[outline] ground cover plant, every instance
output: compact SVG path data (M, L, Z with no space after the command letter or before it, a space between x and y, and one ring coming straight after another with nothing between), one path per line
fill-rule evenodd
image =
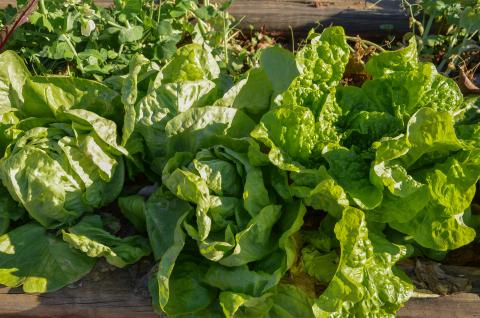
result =
M421 0L417 1L403 1L411 15L410 20L413 33L419 36L422 53L426 56L430 56L432 59L438 56L438 71L451 71L456 69L465 57L464 53L479 50L478 44L479 36L478 32L480 24L479 12L480 8L480 2L473 0L451 1L440 1Z
M200 43L211 47L222 68L233 74L237 73L251 59L247 51L235 44L239 31L235 29L237 22L225 11L229 4L228 1L221 6L206 1L202 6L197 0L129 1L114 1L111 7L97 6L93 0L83 1L73 0L25 1L17 1L17 7L9 7L1 10L0 19L2 27L9 24L17 13L33 2L38 2L38 9L31 14L26 22L11 35L6 43L2 43L2 48L16 51L26 62L29 69L36 75L59 74L73 75L85 78L102 80L113 75L124 74L129 62L135 54L141 53L154 63L162 64L173 56L178 46L188 42Z
M342 27L330 27L319 33L311 32L304 47L294 54L276 45L259 51L258 63L239 76L230 72L212 46L195 42L177 46L171 56L160 63L147 54L133 53L124 72L93 80L73 76L34 75L16 52L8 50L0 54L0 130L0 196L0 284L35 293L55 291L83 278L99 260L121 268L150 256L154 261L148 284L154 309L171 317L393 317L414 293L414 284L397 263L416 256L439 258L474 241L479 222L471 207L480 173L480 127L478 123L478 97L464 98L456 82L438 72L433 64L420 61L415 38L399 50L374 53L362 67L368 75L365 81L354 86L342 81L353 56ZM121 211L114 215L103 213L113 202ZM128 219L128 225L117 222Z
M480 81L478 70L480 63L479 55L480 49L480 2L475 0L455 1L435 1L425 0L411 1L403 0L402 2L410 18L410 25L412 32L407 34L416 36L419 46L419 54L426 60L432 61L436 64L439 71L457 80L463 92L479 94Z

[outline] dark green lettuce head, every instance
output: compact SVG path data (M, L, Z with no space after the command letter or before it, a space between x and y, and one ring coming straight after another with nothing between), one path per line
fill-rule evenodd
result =
M64 120L43 120L32 118L20 122L14 127L25 129L16 140L10 144L3 159L0 160L0 173L3 183L14 199L23 205L31 217L47 228L55 228L61 225L72 222L83 214L113 201L123 188L124 168L122 156L126 152L116 144L116 124L89 111L76 109L65 111L58 116Z
M199 242L200 253L210 260L218 261L229 266L239 266L262 258L273 251L276 240L272 228L281 216L281 205L275 205L267 190L262 169L250 165L246 152L239 152L225 146L216 146L212 148L203 149L195 154L187 153L178 153L168 161L163 174L163 184L174 194L179 198L189 202L196 206L196 212L194 218L187 220L187 227L192 238ZM248 236L255 228L254 224L262 219L262 233L255 233L263 238L257 237L258 241L254 246L247 243L241 248L234 249L237 245L235 236L245 242ZM254 247L255 253L248 250ZM244 148L249 145L245 141Z
M190 312L200 312L210 306L230 307L233 295L255 298L275 289L281 278L292 265L296 257L295 241L292 236L301 228L306 210L299 201L283 205L272 189L268 172L261 168L252 166L249 162L247 153L249 142L245 140L231 140L221 145L202 149L195 153L179 152L169 160L164 169L163 178L164 188L159 189L146 203L146 223L155 257L160 263L150 285L155 307L173 316ZM185 288L190 290L184 294Z

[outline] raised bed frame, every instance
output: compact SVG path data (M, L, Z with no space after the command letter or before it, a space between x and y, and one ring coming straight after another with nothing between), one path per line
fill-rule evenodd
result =
M97 272L88 276L80 282L53 293L38 295L31 295L22 293L21 289L0 288L0 317L11 318L87 318L91 317L102 318L154 318L159 317L152 309L147 289L138 285L140 279L140 284L144 286L145 282L135 272L126 269L101 274ZM432 298L412 298L405 307L400 310L397 317L402 318L469 318L480 317L480 296L472 293L460 293L454 295Z

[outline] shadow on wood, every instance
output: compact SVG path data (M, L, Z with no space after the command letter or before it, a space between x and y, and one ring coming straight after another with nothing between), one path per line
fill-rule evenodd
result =
M118 270L102 273L94 272L79 283L56 292L42 295L25 295L18 289L0 288L0 317L11 318L95 318L152 318L160 316L153 312L146 285L138 286L139 276L144 276L145 270L139 270L134 265L128 269ZM429 317L442 318L467 318L480 317L480 298L477 294L462 293L454 295L436 298L422 298L410 299L405 308L401 309L397 317L402 318L425 318Z
M383 38L389 34L401 35L408 31L408 18L399 0L383 0L379 2L375 0L361 1L355 0L236 0L229 9L230 13L238 19L242 19L241 28L247 31L251 25L257 30L264 28L268 31L290 36L291 28L296 36L304 37L310 29L322 26L338 25L343 26L349 35L359 35L366 38ZM114 0L96 0L97 5L107 6L112 4ZM0 6L16 3L11 0L0 0ZM219 2L226 0L213 0Z
M139 280L136 272L131 268L137 268L134 266L129 269L118 270L102 273L96 270L80 282L53 293L38 295L23 294L21 289L0 288L0 317L11 318L18 317L72 318L87 318L91 317L112 318L153 318L159 316L153 312L149 295L145 284L140 289L137 285Z
M426 298L414 298L409 301L406 307L402 308L396 317L405 318L469 318L480 317L480 298L478 294L464 293L461 293L443 297L424 299Z
M343 1L334 0L236 0L228 11L234 16L239 19L243 18L241 26L246 30L250 24L257 30L265 27L267 31L283 33L290 33L290 26L296 35L304 35L311 29L319 26L342 25L350 35L359 35L366 38L384 37L389 34L402 35L408 31L408 18L404 10L401 6L401 1L396 0L370 1L347 0Z

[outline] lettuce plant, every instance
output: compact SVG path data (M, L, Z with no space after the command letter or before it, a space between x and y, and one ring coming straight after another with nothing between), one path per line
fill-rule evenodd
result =
M203 149L196 153L178 153L168 161L163 174L163 183L166 188L158 191L146 202L146 219L151 241L159 244L153 244L154 254L159 261L158 270L151 282L151 291L154 296L154 304L170 315L185 313L183 303L193 304L197 302L196 311L213 305L229 306L233 298L244 295L259 297L277 284L295 260L295 244L292 235L300 229L306 209L299 201L286 205L281 205L274 195L268 193L269 180L260 168L251 166L246 153L249 143L238 141L228 146L218 146ZM203 264L185 278L181 273L183 266L189 266L188 258L201 257ZM199 288L186 295L181 293L191 280L198 280ZM213 295L220 293L219 303L214 297L205 298L206 293ZM204 302L199 302L203 294Z
M84 214L113 201L118 195L123 187L124 171L123 156L127 151L117 144L116 123L99 115L108 115L113 112L109 104L117 95L114 91L98 83L66 77L32 77L25 71L14 75L10 73L14 78L5 80L4 84L10 89L8 93L17 95L16 104L4 107L11 110L4 116L11 115L4 131L4 140L12 139L5 149L4 158L0 160L0 169L3 183L15 200L22 204L32 218L47 228L55 228L65 224L70 224ZM8 51L2 57L14 59L9 63L18 69L24 64Z
M464 111L463 97L454 81L438 74L433 65L419 62L416 53L416 45L413 40L409 46L398 51L382 53L370 59L365 68L372 78L359 87L341 85L331 89L330 98L318 100L311 104L309 99L300 106L291 100L292 91L298 90L294 84L284 93L286 97L262 117L252 136L268 148L268 159L280 169L290 171L294 182L291 187L294 196L302 198L306 204L337 217L345 206L353 206L364 210L368 220L387 224L394 229L412 237L417 243L426 248L442 251L458 248L472 241L476 232L465 224L464 214L472 201L478 176L477 148L456 134L457 116ZM342 53L344 46L332 41L325 54L332 50ZM308 77L311 67L298 77Z
M336 27L309 36L310 42L295 55L277 46L263 50L257 65L235 82L223 74L208 48L195 44L182 46L161 69L139 54L131 60L128 75L112 78L105 84L67 77L32 77L15 54L9 51L0 56L15 72L0 71L0 146L4 155L0 162L0 232L0 284L23 287L26 292L51 292L83 277L99 257L118 267L128 266L152 251L155 264L148 284L154 309L174 317L392 317L413 294L413 284L395 264L415 253L445 253L471 243L475 237L469 210L480 172L480 131L476 101L464 98L455 83L437 72L432 64L419 62L415 42L400 50L376 54L364 65L369 77L360 87L341 84L350 54L343 29ZM124 186L125 169L131 177L144 172L155 185L118 201L122 213L142 235L119 237L108 231L104 220L95 210L115 200Z
M412 295L413 287L407 276L394 266L396 262L411 255L417 249L443 252L466 245L475 238L475 230L469 226L469 209L479 175L478 146L478 123L469 116L474 107L464 99L455 83L437 72L432 64L418 62L416 42L401 50L381 53L371 58L365 67L370 77L361 87L341 85L341 80L349 58L349 49L342 28L328 28L321 34L312 34L310 43L294 56L276 47L263 51L258 67L251 70L210 106L206 104L191 104L185 112L173 115L160 128L167 153L162 165L162 185L147 201L137 196L135 216L144 213L146 227L158 265L150 283L154 306L170 316L195 315L238 317L358 317L362 316L391 317ZM236 136L228 134L231 121L221 130L206 127L223 122L215 117L191 116L194 112L207 113L211 108L224 114L234 111L244 130ZM318 228L302 224L307 217L320 224ZM316 288L320 283L327 288L323 291ZM185 85L189 79L183 79L179 85Z
M95 210L114 201L123 189L125 171L123 158L128 155L127 151L117 143L117 127L114 121L117 93L106 86L96 82L68 77L39 77L30 75L21 60L15 53L8 51L0 55L9 70L1 75L2 99L0 107L3 119L0 132L3 157L0 161L0 176L4 187L0 188L0 246L0 283L13 287L22 285L25 292L46 292L56 290L76 281L88 273L95 263L94 257L105 257L108 262L119 267L134 263L151 251L148 241L140 236L119 238L106 231L100 215L91 215ZM49 229L62 229L63 239L57 235ZM84 214L89 214L76 224Z

